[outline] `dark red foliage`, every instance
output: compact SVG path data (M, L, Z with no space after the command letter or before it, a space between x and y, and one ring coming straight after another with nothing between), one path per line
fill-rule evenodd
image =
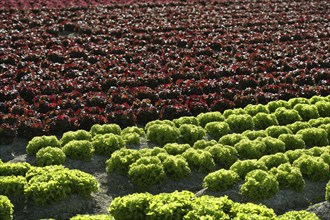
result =
M41 134L57 134L68 130L89 129L95 123L119 123L122 127L137 124L143 124L156 119L171 119L186 115L195 115L207 111L222 111L229 108L242 107L251 103L266 103L271 100L284 99L301 96L326 95L330 94L330 57L329 30L330 10L327 0L307 1L235 1L219 0L215 1L123 0L68 0L64 1L50 0L5 0L0 2L0 142L7 142L17 135L28 137Z

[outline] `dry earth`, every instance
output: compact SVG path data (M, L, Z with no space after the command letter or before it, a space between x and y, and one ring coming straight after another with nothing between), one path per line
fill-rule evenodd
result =
M68 219L77 214L94 214L107 213L109 205L114 197L125 195L139 191L129 180L127 176L116 174L107 175L105 171L105 162L108 158L103 156L95 155L92 161L88 162L67 159L65 166L72 169L79 169L95 176L99 182L101 187L100 192L94 194L90 197L84 198L74 195L66 200L43 206L39 206L32 203L24 201L23 197L19 198L9 197L15 206L14 216L14 220L34 220L43 218ZM323 220L330 220L330 202L324 201L326 183L318 183L307 181L303 192L297 192L290 190L282 190L275 196L269 199L259 202L275 210L276 214L281 214L287 211L308 209L310 211L314 212ZM155 186L149 189L149 193L156 194L162 192L171 192L175 190L189 190L195 192L201 190L202 181L205 175L194 171L189 178L186 178L178 182L170 180L166 180L163 184ZM28 140L18 139L10 145L0 145L0 158L5 162L21 162L26 161L35 165L35 157L27 156L25 149ZM217 193L206 191L205 194L217 196L228 195L230 199L239 202L249 202L238 193L240 183L231 189L221 193Z

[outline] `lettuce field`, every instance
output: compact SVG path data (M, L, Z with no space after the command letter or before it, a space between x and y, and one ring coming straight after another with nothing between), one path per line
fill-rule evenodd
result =
M47 219L145 220L168 219L225 219L330 219L330 9L330 4L327 0L295 1L260 0L252 1L214 0L210 1L192 0L171 1L167 0L77 0L57 1L5 0L0 3L0 220Z

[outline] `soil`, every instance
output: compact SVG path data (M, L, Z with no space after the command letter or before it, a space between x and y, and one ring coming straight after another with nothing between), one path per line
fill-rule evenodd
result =
M55 202L52 204L41 206L28 202L22 197L9 197L14 205L14 220L26 220L47 219L51 218L59 220L65 220L78 214L107 214L109 205L113 198L141 191L132 184L127 176L113 173L108 175L105 171L105 163L108 157L98 155L94 155L93 159L89 162L67 159L64 165L71 169L78 169L91 174L100 182L100 192L92 194L90 197L81 197L77 195L73 195L63 201ZM280 190L276 195L269 199L257 202L274 209L278 215L291 210L307 210L315 213L322 220L330 220L330 201L325 201L325 188L326 182L312 182L305 179L306 183L304 191L300 192L289 190ZM163 192L172 192L176 190L188 190L194 192L202 191L202 182L205 174L193 172L189 177L179 181L175 181L168 179L163 183L152 187L147 191L153 194L157 194ZM25 149L28 141L19 138L9 145L0 145L0 158L4 162L22 162L26 161L34 165L35 163L35 157L28 156ZM206 190L203 194L217 196L228 195L229 198L237 202L254 202L248 200L239 194L239 188L243 181L231 189L221 193L217 193ZM146 147L145 141L140 147ZM131 146L136 148L139 146Z

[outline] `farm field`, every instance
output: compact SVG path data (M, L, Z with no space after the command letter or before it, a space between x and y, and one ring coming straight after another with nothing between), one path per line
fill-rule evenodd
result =
M18 139L14 143L1 146L0 177L0 194L8 196L14 205L14 219L42 219L46 218L69 219L79 214L88 214L90 219L103 217L110 219L198 219L208 215L216 219L220 216L226 219L252 218L257 213L267 219L277 219L286 214L289 219L294 217L293 210L300 211L300 218L305 219L329 219L330 179L330 147L329 143L330 131L330 97L315 96L310 99L302 98L295 98L288 101L279 100L270 102L266 105L249 105L244 108L230 109L220 112L201 113L197 117L187 116L172 120L157 120L149 122L144 128L133 126L122 129L116 124L93 125L90 131L82 130L65 132L62 136L37 136L30 140ZM113 217L107 215L108 210ZM301 212L306 209L311 212Z
M0 3L0 219L117 219L330 219L330 45L330 4L326 1L189 1L81 0L55 1L5 0Z
M221 1L208 4L201 2L170 2L164 3L142 3L93 7L84 6L66 9L38 8L34 10L18 10L5 8L1 10L0 53L0 68L1 80L0 97L1 101L0 124L7 136L30 138L36 135L60 133L68 130L89 129L93 124L116 123L123 127L138 124L144 125L149 121L157 119L172 119L187 115L196 115L208 111L223 111L228 108L242 107L248 104L266 103L271 100L329 94L329 6L326 1L311 1L305 4L298 1L258 1L250 3L242 1ZM14 7L16 3L30 1L1 1L10 3Z

